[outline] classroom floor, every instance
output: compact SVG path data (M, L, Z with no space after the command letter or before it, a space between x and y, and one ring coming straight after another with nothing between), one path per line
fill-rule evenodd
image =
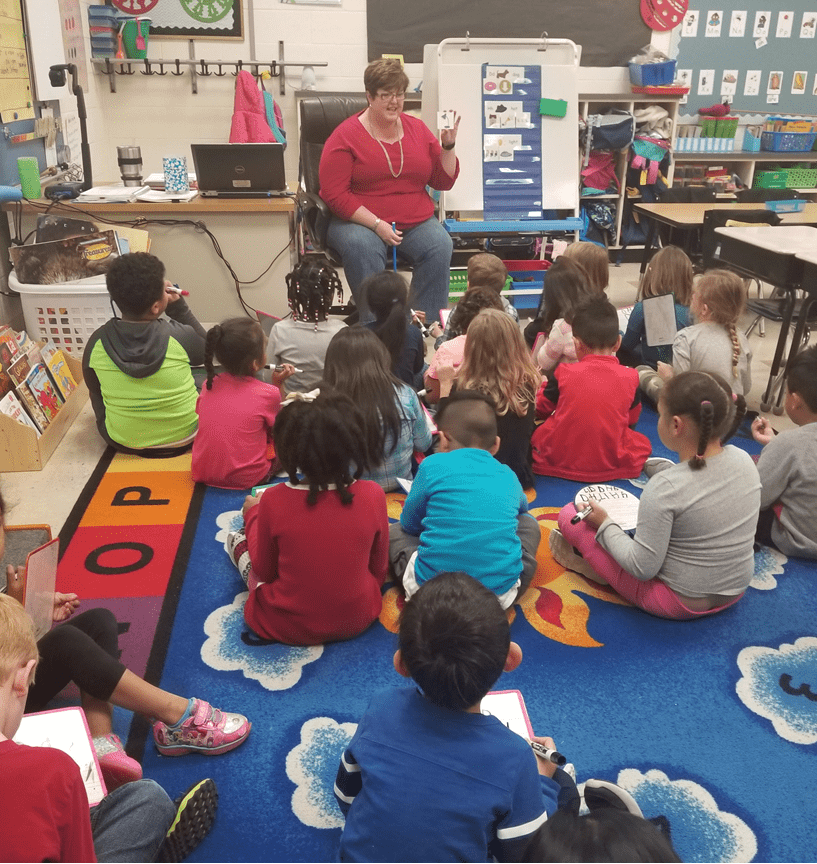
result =
M106 447L97 432L91 407L88 402L43 470L38 472L9 472L2 476L2 489L6 505L6 522L11 525L46 523L50 525L54 535L58 533ZM753 356L752 368L753 386L747 400L750 410L758 410L760 398L765 387L779 332L779 325L773 322L766 322L766 336L762 338L755 331L749 340ZM608 296L618 308L634 303L638 282L638 264L625 264L610 269L611 276ZM778 417L769 415L774 427L780 429L790 428L793 424L786 416ZM751 322L751 314L746 314L741 324L743 329Z

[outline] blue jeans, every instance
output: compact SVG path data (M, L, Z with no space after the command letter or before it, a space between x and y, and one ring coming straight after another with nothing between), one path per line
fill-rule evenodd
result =
M398 250L400 257L412 264L411 299L412 308L425 311L428 324L438 319L439 310L448 307L448 292L453 244L451 237L437 219L432 217L418 225L403 232L403 238ZM358 289L364 278L392 267L392 247L388 246L369 228L333 216L327 232L327 244L341 256L345 274L360 314L361 324L375 320Z
M152 780L143 779L125 784L106 796L91 812L91 821L94 845L97 858L100 862L153 862L175 817L176 807L161 787Z

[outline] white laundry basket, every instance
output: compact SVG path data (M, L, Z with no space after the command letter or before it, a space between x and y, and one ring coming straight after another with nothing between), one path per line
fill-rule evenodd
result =
M106 286L104 275L71 282L52 284L20 284L13 269L8 276L8 287L20 294L26 329L29 336L36 341L50 340L59 348L77 357L81 356L86 343L95 330L115 315Z

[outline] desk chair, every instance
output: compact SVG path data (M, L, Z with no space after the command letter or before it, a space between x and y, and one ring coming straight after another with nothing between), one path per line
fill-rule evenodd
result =
M797 190L789 189L754 188L740 190L735 193L738 203L764 203L768 201L789 200L798 199L802 197Z

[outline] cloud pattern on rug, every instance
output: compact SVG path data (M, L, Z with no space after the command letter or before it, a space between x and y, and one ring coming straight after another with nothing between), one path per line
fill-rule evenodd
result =
M643 773L636 769L625 769L619 772L617 783L633 795L647 818L664 815L670 823L675 847L681 860L687 862L749 862L757 853L757 841L754 833L748 825L736 815L721 810L712 794L700 784L685 779L671 780L663 771L653 769ZM687 847L685 840L693 841Z
M205 620L204 631L208 638L201 647L201 656L204 663L219 671L242 671L245 677L259 682L265 689L273 691L290 689L300 680L304 666L317 660L323 653L323 646L299 647L276 643L268 644L251 633L244 621L243 608L249 592L242 592L236 596L232 604L217 608Z
M800 637L792 644L784 643L777 649L761 646L749 646L740 651L737 658L737 664L743 676L736 684L737 695L748 709L771 722L778 736L797 744L809 745L817 743L817 637Z
M761 546L754 556L754 573L749 587L765 591L775 589L778 583L774 576L784 573L784 564L788 561L787 556L778 550L769 547Z
M227 551L226 541L229 533L236 531L244 527L244 520L242 510L232 510L223 512L216 517L216 523L219 529L214 538L216 542L223 544L225 551Z
M301 742L286 755L286 774L296 787L292 799L292 811L302 823L313 828L324 829L343 828L344 818L336 801L333 790L341 756L357 729L357 723L339 723L330 717L316 717L307 721L301 726Z

